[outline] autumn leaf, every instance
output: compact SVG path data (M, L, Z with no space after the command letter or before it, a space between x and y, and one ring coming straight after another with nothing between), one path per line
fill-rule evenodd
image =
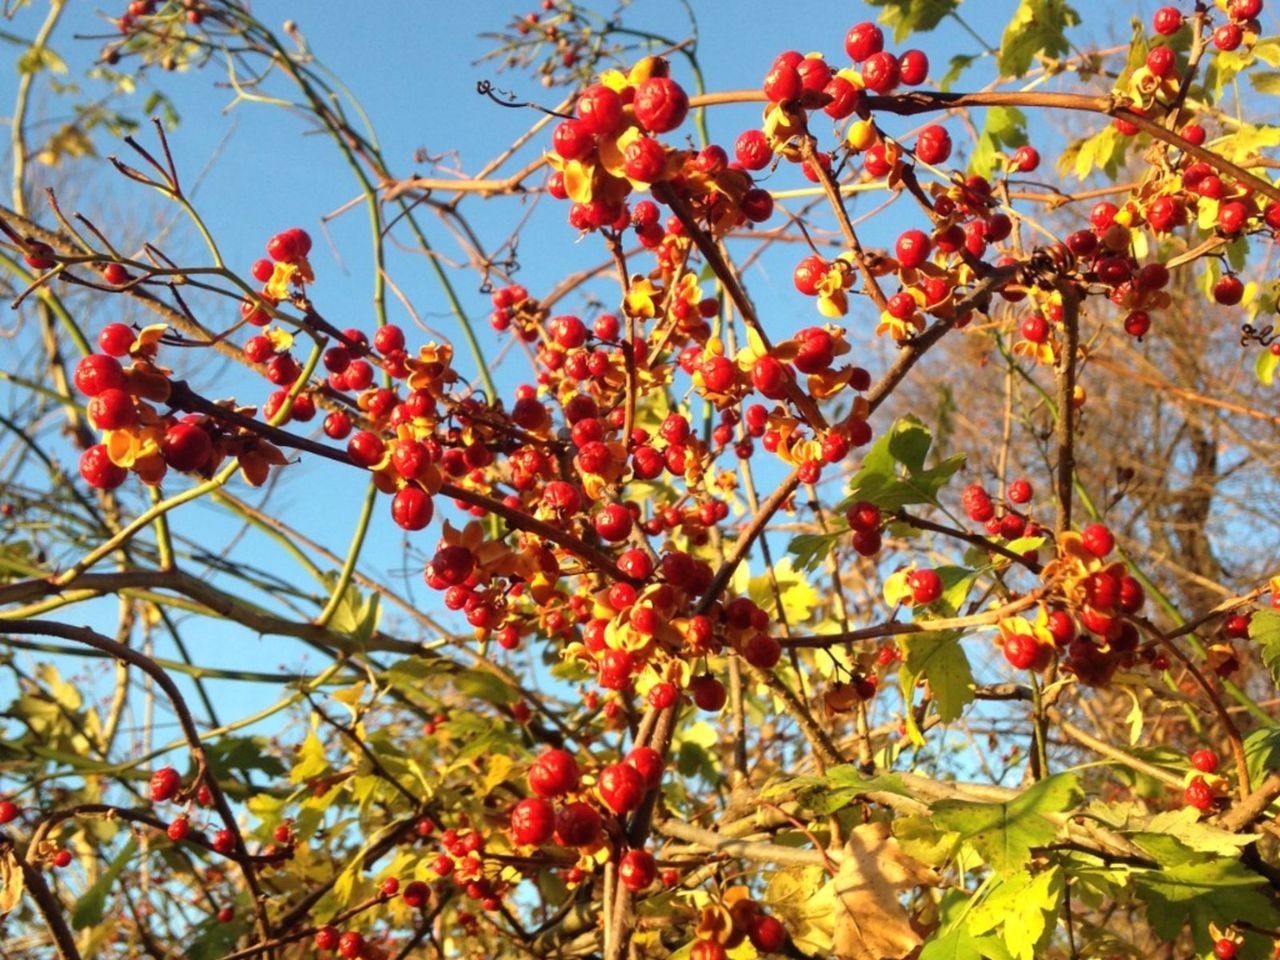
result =
M846 960L898 960L911 954L923 942L901 900L901 893L916 886L937 884L938 878L933 869L907 855L892 836L887 822L874 822L856 827L844 848L844 859L833 882L840 907L836 920L831 954Z
M15 855L12 850L8 850L0 860L0 918L12 911L20 901L24 885L23 875Z

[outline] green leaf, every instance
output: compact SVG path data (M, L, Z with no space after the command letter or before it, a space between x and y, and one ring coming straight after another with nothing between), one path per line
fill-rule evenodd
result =
M893 28L895 43L901 43L911 34L933 30L947 16L959 6L959 0L868 0L869 5L886 8L879 18L881 22Z
M329 625L334 631L348 635L359 645L366 644L376 631L380 618L380 596L372 592L366 599L361 593L354 583L349 582L334 612ZM336 586L336 579L333 579L331 586Z
M520 699L519 691L494 674L486 671L466 670L457 674L453 680L457 688L468 695L496 705L511 705Z
M1002 928L1002 937L1011 955L1019 960L1031 960L1040 954L1041 941L1053 933L1054 923L1065 889L1065 875L1059 867L1052 867L1034 875L1021 870L1002 879L993 886L981 904L969 913L968 924L972 933L979 934Z
M1208 861L1199 860L1167 866L1157 870L1136 871L1133 876L1135 890L1146 905L1148 919L1154 932L1166 941L1173 941L1181 935L1188 921L1198 950L1207 955L1214 945L1208 930L1210 922L1224 928L1242 919L1262 927L1274 927L1280 920L1280 913L1262 889L1266 884L1265 879L1234 859L1219 858Z
M950 91L951 86L972 63L980 58L975 55L956 55L950 58L948 69L939 83L939 89L944 92Z
M1280 612L1263 609L1255 612L1249 622L1249 637L1258 644L1264 662L1270 671L1274 683L1280 686Z
M226 771L231 770L247 771L258 770L271 777L283 776L287 769L279 757L271 753L269 741L263 737L225 737L204 743L214 770Z
M1255 91L1266 94L1275 94L1280 93L1280 72L1274 71L1256 71L1248 74L1248 80Z
M1070 47L1065 35L1065 28L1079 24L1080 19L1075 10L1062 0L1021 0L1004 33L997 59L997 66L1004 77L1016 78L1026 73L1037 54L1057 58L1069 53Z
M136 838L130 837L129 841L98 879L78 900L72 914L71 922L73 929L79 930L93 927L102 922L107 898L112 887L122 871L137 853L138 845Z
M996 165L996 157L1008 148L1015 148L1028 142L1026 130L1026 117L1017 107L994 107L987 110L984 125L970 160L970 167L973 172L983 176L990 176Z
M924 632L899 636L899 644L904 652L904 663L901 671L903 688L908 698L918 678L922 676L928 679L939 718L946 724L960 718L964 707L974 699L974 682L970 665L960 641L961 634L957 632Z
M1260 784L1270 770L1280 769L1280 728L1258 728L1246 735L1243 741L1243 748L1250 781L1255 788Z
M873 444L851 481L851 495L841 507L846 507L856 500L867 500L886 510L895 510L904 506L923 503L936 504L938 492L964 463L963 455L953 456L931 468L924 467L932 442L932 435L926 426L912 415L899 420Z
M795 557L796 569L809 573L816 571L830 554L838 540L848 532L846 529L823 534L801 534L792 539L787 547L787 552Z
M1042 780L1005 803L983 803L955 800L941 801L933 806L933 818L940 828L956 832L996 871L1003 874L1019 869L1026 863L1032 849L1050 843L1058 833L1058 826L1047 818L1046 814L1062 813L1076 806L1083 797L1074 774L1064 773Z

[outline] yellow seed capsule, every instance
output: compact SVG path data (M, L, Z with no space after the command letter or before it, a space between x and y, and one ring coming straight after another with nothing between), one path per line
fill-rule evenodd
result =
M876 140L876 132L873 123L867 120L858 120L851 125L845 139L852 150L860 152L871 146Z
M1086 390L1078 384L1074 386L1072 404L1075 409L1080 409L1085 405L1086 399Z

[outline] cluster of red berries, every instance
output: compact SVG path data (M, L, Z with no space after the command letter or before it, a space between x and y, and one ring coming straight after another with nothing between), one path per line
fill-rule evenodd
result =
M104 442L89 447L80 457L80 474L91 487L108 490L119 487L132 469L147 484L158 484L169 469L208 476L228 454L232 455L253 441L226 435L218 425L205 416L162 414L153 406L169 397L168 372L155 365L156 342L145 339L125 324L114 323L102 328L98 343L102 352L88 355L78 363L73 378L77 389L89 399L87 410L90 423L105 434ZM126 368L120 361L128 356L133 362Z

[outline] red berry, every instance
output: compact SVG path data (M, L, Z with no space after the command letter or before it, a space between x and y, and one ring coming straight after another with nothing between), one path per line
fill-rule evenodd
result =
M708 712L718 712L723 709L727 700L727 693L723 684L715 677L709 674L704 674L694 677L689 684L689 688L695 703L701 709Z
M392 501L391 510L394 522L403 529L410 531L421 530L429 524L433 514L433 499L418 485L408 485L397 491Z
M860 63L883 50L884 44L884 38L882 30L872 22L862 22L853 26L846 35L845 42L845 50L851 59Z
M126 469L118 466L111 461L105 444L97 444L86 450L80 458L79 467L81 475L86 482L95 489L108 490L118 487L123 483L128 474Z
M1010 171L1028 173L1038 168L1041 159L1037 150L1029 145L1025 145L1017 148L1010 161Z
M0 825L6 824L15 820L19 816L20 811L17 805L10 800L0 801Z
M1082 530L1082 540L1084 548L1100 559L1106 557L1114 547L1114 537L1108 528L1102 524L1093 524Z
M363 936L355 931L348 931L340 935L337 947L339 955L350 960L356 960L364 950L365 942Z
M339 931L334 926L326 926L317 930L314 939L314 944L318 950L333 950L338 946L340 937Z
M777 953L782 951L786 945L787 937L786 929L780 921L773 916L764 914L757 914L748 932L751 943L762 953Z
M1191 754L1190 761L1192 766L1197 770L1203 773L1214 773L1218 769L1219 763L1218 756L1212 750L1204 749L1200 749Z
M1146 65L1148 69L1154 76L1163 78L1174 68L1176 61L1176 55L1172 49L1164 46L1156 46L1149 50L1146 60Z
M921 569L912 572L907 578L907 583L912 592L913 601L918 604L928 604L934 602L941 596L943 587L941 580L937 573L931 569Z
M1010 483L1007 489L1006 494L1010 502L1018 504L1024 504L1030 501L1033 494L1032 487L1029 481L1024 478L1019 478Z
M896 256L901 265L906 268L911 269L918 267L927 260L931 251L931 245L928 235L922 231L913 229L906 231L899 236L895 248Z
M944 163L949 158L952 148L952 143L949 135L945 128L936 124L927 127L921 132L917 140L915 151L917 156L922 162L932 165L938 165Z
M629 510L620 504L609 504L600 510L593 519L593 524L598 535L604 540L615 543L624 540L630 535L633 525L633 519Z
M1221 278L1214 286L1212 291L1214 300L1221 305L1232 306L1239 304L1243 297L1244 287L1242 282L1234 275L1230 274Z
M641 137L629 143L623 152L624 172L630 179L644 183L652 183L661 179L666 167L666 153L663 147L656 139Z
M167 464L174 469L183 472L195 471L204 467L213 455L213 444L208 432L193 423L180 422L168 428L160 441L161 451Z
M638 892L646 889L653 883L656 877L656 864L652 855L645 850L629 850L623 855L619 864L618 876L621 881L631 892Z
M1034 636L1027 634L1016 634L1004 640L1003 651L1008 662L1017 669L1038 671L1047 666L1052 653L1052 648L1038 642Z
M80 360L74 373L74 382L80 392L91 397L107 389L124 389L128 385L123 370L117 359L103 354L92 354Z
M1225 938L1219 938L1214 945L1214 956L1219 960L1234 960L1238 952L1238 946L1235 941Z
M1156 33L1163 36L1168 36L1178 32L1183 22L1183 17L1180 11L1170 6L1159 8L1155 13L1153 19L1153 28Z
M529 780L530 789L539 797L546 799L558 797L577 789L580 781L579 768L573 756L563 749L551 749L539 756L530 767Z
M1243 32L1240 26L1234 23L1227 23L1219 26L1212 32L1212 41L1215 47L1222 51L1233 51L1239 47L1243 39Z
M89 400L87 411L90 420L97 429L104 430L116 430L130 426L137 421L137 412L133 399L126 391L113 388L101 392Z
M899 59L900 75L901 83L910 86L916 86L922 84L927 77L929 66L928 56L923 52L917 49L905 51Z
M633 102L633 109L636 120L645 129L654 133L665 133L681 125L688 111L688 98L684 90L674 81L668 78L652 78L643 82L636 90Z
M592 134L605 135L613 132L619 125L622 119L623 105L620 95L606 86L597 84L587 88L580 96L577 103L577 111L580 123Z
M566 847L580 847L593 845L599 838L602 826L600 814L589 803L577 801L565 805L557 814L555 820L555 836L560 845Z
M1207 811L1213 807L1215 798L1212 789L1201 776L1195 776L1184 790L1184 801L1188 805L1202 811Z
M172 798L177 792L181 784L181 777L174 768L166 766L155 771L150 779L149 787L150 797L153 802L165 802Z
M625 815L638 807L646 792L644 777L632 766L623 763L606 766L601 772L598 779L597 790L606 807L619 815Z
M555 811L550 802L541 798L527 798L516 805L511 814L511 827L513 839L519 845L539 845L549 840L554 832L555 820Z
M214 851L224 855L230 854L235 849L236 843L235 836L229 829L221 829L215 833L211 844Z
M749 129L741 134L735 143L735 159L740 165L749 170L756 171L761 170L768 166L773 156L773 151L764 133L758 129Z
M61 849L56 852L53 858L53 863L56 868L64 868L70 864L72 860L72 855L70 851L65 849Z
M888 52L879 52L868 57L862 67L863 80L868 89L880 94L887 94L897 87L901 79L901 72L898 59Z

